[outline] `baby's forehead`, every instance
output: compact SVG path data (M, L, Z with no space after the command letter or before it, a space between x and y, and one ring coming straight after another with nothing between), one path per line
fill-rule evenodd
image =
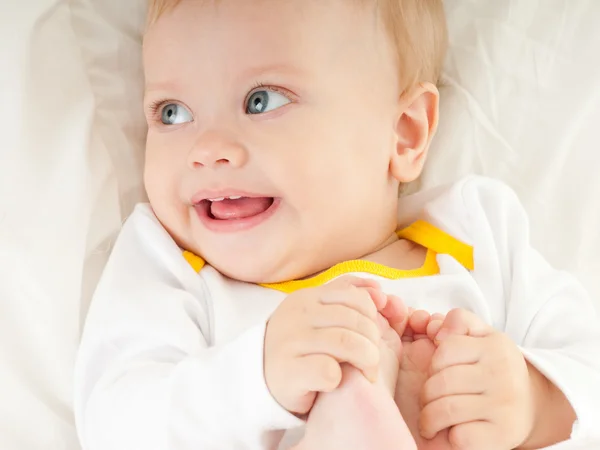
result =
M185 0L172 10L164 14L148 28L144 42L144 57L147 70L160 66L164 71L176 66L183 70L194 62L202 65L203 71L209 73L218 67L222 73L224 65L248 68L270 66L293 67L297 71L314 69L322 65L343 64L352 61L356 64L374 64L373 59L383 56L391 58L389 40L382 28L373 24L372 11L354 6L358 3L345 0L302 1L298 0L259 0L255 1L229 0L211 1Z
M160 34L163 40L169 37L190 40L208 39L216 46L223 45L224 41L234 41L228 44L250 45L257 41L267 48L284 44L288 47L304 47L307 51L326 46L328 42L335 42L340 46L347 44L370 43L380 35L383 27L374 19L378 16L375 10L357 6L365 1L331 0L184 0L177 3L176 7L164 13L149 25L145 37L147 42L149 36Z

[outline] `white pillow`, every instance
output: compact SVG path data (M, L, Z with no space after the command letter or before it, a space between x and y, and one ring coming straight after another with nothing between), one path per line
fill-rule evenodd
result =
M144 127L141 109L142 81L140 46L146 0L81 0L63 3L53 0L0 1L0 127L3 139L0 149L0 404L0 448L26 450L77 450L71 407L71 373L79 335L90 297L120 224L143 195L141 179ZM592 0L446 0L451 30L452 47L447 68L448 87L443 90L442 123L423 182L426 186L476 172L504 179L518 191L532 215L533 239L554 264L575 271L597 296L600 288L593 276L600 268L598 228L600 217L595 197L600 193L600 177L595 177L595 124L600 118L600 68L594 49L599 48L600 28L594 27L600 17L600 4Z
M140 30L144 19L143 2L117 0L58 2L54 0L0 1L0 128L2 135L0 160L0 449L51 449L69 450L78 448L72 415L72 369L83 320L91 294L107 256L111 242L134 203L142 199L141 170L145 129L141 111L142 77L140 58Z
M446 86L442 90L441 123L421 185L427 186L450 181L462 175L475 172L504 180L516 190L530 214L533 244L556 266L575 273L592 293L600 310L600 164L600 60L597 53L600 48L600 2L593 0L560 1L508 0L445 0L449 20L451 49L445 70Z

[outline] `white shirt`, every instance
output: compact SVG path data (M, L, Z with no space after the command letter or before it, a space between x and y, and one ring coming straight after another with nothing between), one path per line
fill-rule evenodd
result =
M263 374L263 344L266 321L287 294L275 288L248 284L226 278L208 265L196 272L147 205L139 205L124 226L96 292L85 327L76 370L76 418L84 450L157 450L276 449L283 431L302 426L302 422L279 406L269 393ZM530 246L527 216L513 192L499 182L473 176L454 184L407 197L400 201L399 223L408 225L420 219L450 235L445 248L458 250L430 252L440 272L435 275L388 278L374 273L353 272L359 276L377 279L386 293L400 296L409 306L443 314L456 307L471 310L488 323L508 334L524 353L525 357L564 392L579 416L571 443L600 438L600 325L594 308L584 289L568 274L555 270ZM466 249L471 249L471 264Z

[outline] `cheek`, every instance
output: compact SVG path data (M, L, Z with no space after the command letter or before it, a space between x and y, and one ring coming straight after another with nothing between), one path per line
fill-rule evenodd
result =
M154 212L162 224L177 243L185 248L193 249L185 237L189 236L189 225L188 210L180 194L180 177L175 164L167 151L148 142L144 172L144 181L147 195Z
M259 132L253 135L251 141L255 149L252 153L261 160L257 163L281 191L281 195L290 199L296 208L304 210L321 211L333 206L331 200L332 196L345 197L360 186L364 187L364 183L356 182L362 178L380 179L385 183L389 164L390 130L381 118L355 111L334 110L316 107L295 111L261 127Z
M324 125L318 121L311 120L310 115L294 112L272 122L261 123L254 128L245 132L247 145L257 170L263 173L268 180L272 182L275 189L281 190L281 195L288 196L295 196L313 188L307 182L312 179L319 180L320 174L327 166L327 160L330 156L326 149L334 148Z
M161 178L160 168L163 167L160 160L161 154L151 142L148 142L146 147L144 169L144 179L146 190L150 198L151 202L153 202L153 198L156 192L160 192L160 184L164 181L162 176Z
M176 186L177 176L177 167L178 163L173 152L156 139L149 138L147 144L146 148L144 172L144 181L146 190L151 203L156 209L161 209L166 201L172 202L172 195L177 192L178 187Z
M274 172L278 183L285 187L289 194L299 197L299 201L313 202L315 197L336 178L337 164L344 152L344 144L338 133L333 132L333 128L330 123L319 122L315 121L311 123L296 123L296 127L291 127L283 133L285 141L279 147L278 155L274 158L279 166Z

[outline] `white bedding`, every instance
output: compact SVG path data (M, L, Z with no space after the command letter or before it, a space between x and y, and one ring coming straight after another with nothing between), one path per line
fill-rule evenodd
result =
M573 271L594 294L595 298L600 299L600 181L598 167L600 163L600 61L597 56L600 46L600 2L593 0L446 0L451 30L451 53L446 66L446 85L442 93L442 122L423 183L429 185L454 179L458 175L475 172L505 180L517 191L531 215L533 242L555 266Z
M0 129L2 134L0 164L0 447L4 450L55 449L77 449L71 406L71 372L83 317L89 297L107 255L111 239L134 202L142 198L140 171L144 132L140 106L141 98L139 34L144 12L133 2L107 1L1 0L0 6Z
M118 228L136 201L142 200L141 171L144 130L141 103L140 35L144 19L144 0L3 0L0 4L0 195L0 426L0 448L4 450L77 450L71 407L71 369L87 304ZM446 0L451 29L452 46L446 72L448 86L443 89L443 122L422 184L431 185L472 171L504 179L518 191L532 216L533 240L555 264L575 272L599 299L600 285L595 275L600 269L600 223L597 127L600 122L600 64L596 57L600 42L600 1L586 0Z

